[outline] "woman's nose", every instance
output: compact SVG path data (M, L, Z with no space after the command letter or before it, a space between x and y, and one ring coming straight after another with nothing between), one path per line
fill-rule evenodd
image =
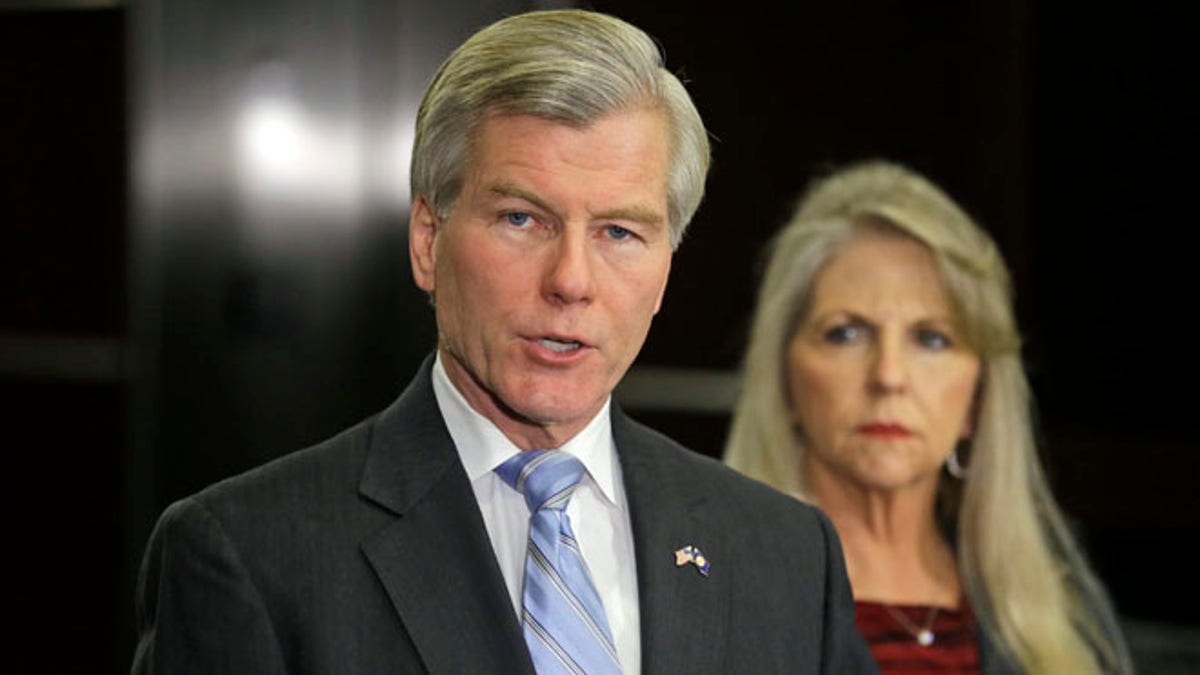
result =
M902 340L898 336L880 335L875 350L871 374L872 385L880 392L893 392L903 390L907 384L908 371L907 354Z

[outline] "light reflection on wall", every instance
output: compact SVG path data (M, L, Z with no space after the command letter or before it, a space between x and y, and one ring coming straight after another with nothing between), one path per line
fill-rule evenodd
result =
M268 64L255 69L238 104L235 139L238 190L248 213L263 216L290 214L343 214L336 222L352 222L344 216L357 211L362 201L362 146L356 125L349 123L333 124L324 122L305 108L295 93L288 67L278 64Z
M398 115L392 129L389 133L382 152L377 156L380 164L371 174L376 180L372 186L372 201L385 204L395 213L400 214L408 211L410 204L409 186L412 145L415 133L415 125L416 105L405 106L401 105L405 110L405 114Z

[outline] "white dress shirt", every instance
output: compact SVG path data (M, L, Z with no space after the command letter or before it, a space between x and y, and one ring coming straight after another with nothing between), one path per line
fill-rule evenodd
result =
M624 675L640 674L640 629L635 558L628 508L610 421L610 405L609 401L584 429L557 450L571 454L583 463L587 472L569 502L566 511L595 586L603 604ZM436 400L472 486L518 620L521 615L524 574L530 514L523 497L492 471L520 450L496 426L472 408L446 375L439 353L434 365L432 382Z

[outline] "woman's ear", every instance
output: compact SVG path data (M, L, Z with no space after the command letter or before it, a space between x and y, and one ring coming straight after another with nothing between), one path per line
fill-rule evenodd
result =
M979 373L969 409L964 419L962 428L959 435L960 441L970 441L974 434L981 408L982 398L984 394L987 376L986 367L981 358Z

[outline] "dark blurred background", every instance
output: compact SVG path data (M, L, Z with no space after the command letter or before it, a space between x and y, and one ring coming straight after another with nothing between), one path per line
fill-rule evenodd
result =
M12 1L0 1L0 403L13 626L0 662L3 673L114 672L127 671L133 648L133 582L148 532L164 505L221 478L316 441L387 405L434 344L432 312L411 281L406 257L407 167L415 106L436 65L472 31L505 14L566 3L345 0ZM1200 654L1195 542L1199 534L1194 385L1200 380L1188 316L1196 287L1186 205L1197 110L1184 102L1199 75L1186 22L1149 4L1087 7L1012 1L806 3L790 10L745 2L703 11L693 2L622 0L586 5L630 20L660 39L670 67L685 78L714 138L715 163L706 199L674 264L669 297L621 397L632 413L709 455L720 454L764 244L810 178L847 161L878 156L906 162L946 188L995 235L1013 271L1046 461L1057 495L1116 600L1144 672L1183 672Z

